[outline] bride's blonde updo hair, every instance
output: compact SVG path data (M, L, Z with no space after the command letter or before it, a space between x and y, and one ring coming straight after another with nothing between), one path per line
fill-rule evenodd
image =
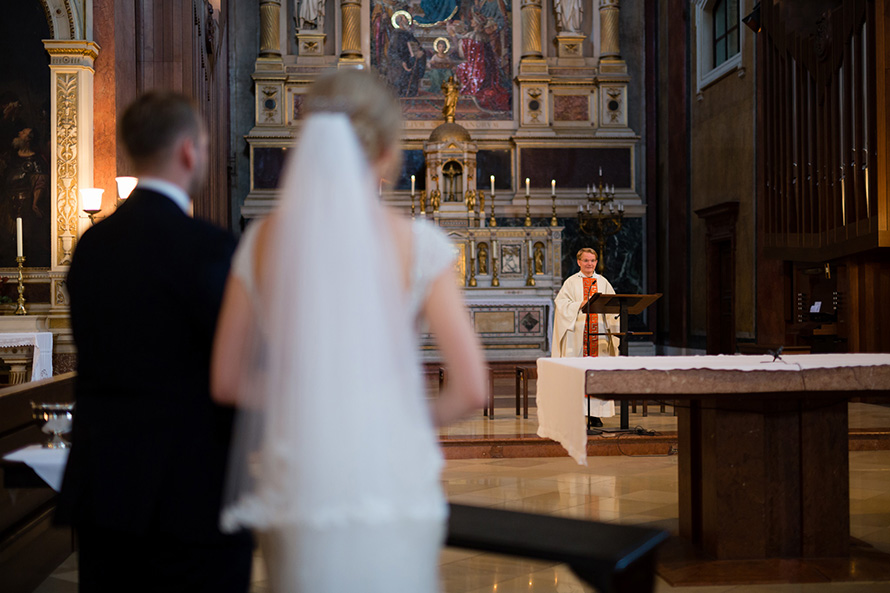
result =
M395 167L400 161L399 140L402 126L400 105L388 86L376 75L366 70L342 69L322 76L310 87L306 100L307 113L335 112L347 114L370 163L387 168Z

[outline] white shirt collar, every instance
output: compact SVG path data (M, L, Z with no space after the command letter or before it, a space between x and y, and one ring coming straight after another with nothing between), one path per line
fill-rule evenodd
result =
M190 212L191 201L187 193L179 186L171 182L158 178L144 177L140 177L136 188L147 189L162 194L170 199L181 208L184 213L189 214Z

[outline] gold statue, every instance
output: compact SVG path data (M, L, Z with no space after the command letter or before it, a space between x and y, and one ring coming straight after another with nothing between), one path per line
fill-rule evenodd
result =
M488 274L488 249L486 243L479 243L477 253L478 267L478 275L484 275Z
M469 189L466 193L465 200L467 207L468 212L472 212L475 211L476 198L476 194L475 190Z
M443 110L443 115L447 123L454 123L459 94L458 88L452 74L446 81L442 83L441 89L445 97L445 100Z
M441 193L439 188L438 179L438 175L433 175L432 180L436 188L430 193L430 203L433 213L438 212L441 200Z
M544 256L543 249L542 245L539 243L534 246L534 273L538 275L543 274L544 260Z

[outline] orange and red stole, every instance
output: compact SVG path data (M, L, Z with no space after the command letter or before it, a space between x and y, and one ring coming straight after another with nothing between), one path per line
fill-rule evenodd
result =
M599 337L598 324L598 315L594 314L588 314L586 322L585 337L583 349L583 356L598 356L598 341ZM584 295L589 299L590 295L597 292L597 282L595 277L590 278L583 277L583 283Z

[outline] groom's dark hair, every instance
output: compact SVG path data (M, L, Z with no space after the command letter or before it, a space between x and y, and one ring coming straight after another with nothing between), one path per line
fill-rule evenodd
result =
M118 127L118 136L135 166L151 164L163 158L181 136L187 134L194 138L198 137L203 126L191 99L179 93L163 90L154 90L141 95L125 110Z

